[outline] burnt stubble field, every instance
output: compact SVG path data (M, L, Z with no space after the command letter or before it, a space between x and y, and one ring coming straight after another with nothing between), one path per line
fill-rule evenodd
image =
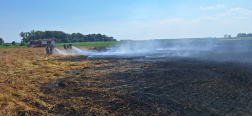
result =
M148 51L148 55L144 53L113 54L106 49L98 50L106 53L102 53L90 55L80 54L63 55L57 54L50 56L45 56L44 48L10 49L0 49L2 54L1 58L0 93L0 114L3 115L102 115L252 115L252 64L251 56L252 56L250 40L219 40L212 42L207 42L203 41L178 43L172 44L165 44L166 47L159 48L152 51Z

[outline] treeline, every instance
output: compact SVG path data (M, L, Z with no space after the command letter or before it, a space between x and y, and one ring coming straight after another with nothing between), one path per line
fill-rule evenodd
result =
M246 33L248 34L244 33L239 33L238 32L237 37L252 37L252 33Z
M14 41L11 42L13 43L5 43L3 39L0 37L0 45L2 45L6 47L11 46L9 45L13 45L17 46L16 42ZM27 43L22 43L17 45L21 46L27 46L25 44Z
M84 35L80 33L75 33L69 34L62 31L35 31L33 30L29 32L22 32L19 34L22 38L21 42L27 42L31 40L44 39L53 39L58 43L62 43L79 42L86 42L103 41L115 41L117 40L112 37L106 36L107 35L97 34L92 34Z
M4 41L1 37L0 40L0 45L4 44Z

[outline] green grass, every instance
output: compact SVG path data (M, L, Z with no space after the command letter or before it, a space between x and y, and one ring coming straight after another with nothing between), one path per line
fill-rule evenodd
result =
M20 44L15 44L17 45L12 45L8 46L0 45L0 48L27 48L27 46L20 46Z
M72 43L72 46L89 46L98 47L113 46L118 44L119 43L121 42L117 41L110 41L108 42L80 42ZM68 45L70 43L56 43L56 47L63 47L64 44Z

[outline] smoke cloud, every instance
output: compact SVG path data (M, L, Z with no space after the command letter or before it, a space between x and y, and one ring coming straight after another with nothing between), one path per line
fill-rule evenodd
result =
M252 42L248 40L209 40L185 39L183 40L156 40L136 41L132 41L124 42L119 45L105 48L101 50L91 50L83 49L75 47L69 52L65 52L57 49L58 53L64 55L87 55L89 59L98 58L132 58L137 60L146 61L157 60L155 61L169 60L169 58L192 58L200 60L226 61L250 62L252 57L251 51L252 47Z

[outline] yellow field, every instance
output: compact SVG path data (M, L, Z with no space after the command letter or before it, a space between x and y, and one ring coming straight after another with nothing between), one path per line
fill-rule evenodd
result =
M45 83L48 83L59 78L64 78L67 74L64 72L84 68L90 66L90 62L86 61L80 62L76 62L62 61L54 60L65 56L45 56L45 52L44 48L31 48L33 49L25 48L18 49L0 49L1 56L0 57L0 115L11 115L32 114L40 114L47 115L48 113L42 110L35 107L36 105L42 106L48 109L53 108L53 104L46 103L39 99L42 97L50 97L52 96L43 94L40 90L40 86Z

